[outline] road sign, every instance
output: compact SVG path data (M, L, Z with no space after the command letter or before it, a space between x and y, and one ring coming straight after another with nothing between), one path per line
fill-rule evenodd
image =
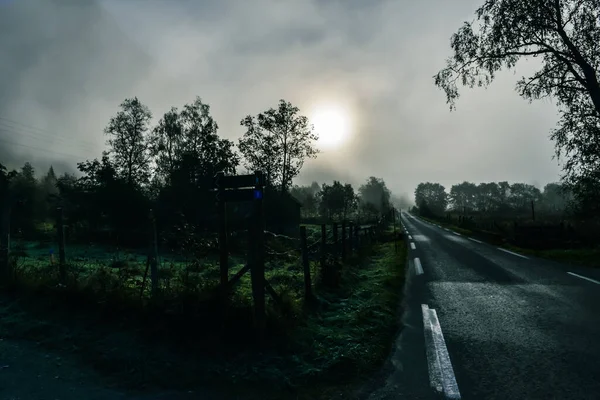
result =
M258 189L250 188L244 189L226 190L219 192L217 192L216 197L217 201L232 202L246 201L250 201L262 198L262 190Z
M213 184L215 188L249 188L257 186L261 186L265 183L262 182L262 176L253 174L251 175L238 175L228 176L217 174L214 178Z

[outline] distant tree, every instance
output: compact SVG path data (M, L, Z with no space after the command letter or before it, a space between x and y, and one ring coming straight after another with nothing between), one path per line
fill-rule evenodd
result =
M357 203L357 196L355 195L353 187L349 184L343 184L338 181L334 181L332 185L323 184L320 192L318 194L320 215L330 220L337 219L345 220L351 212L355 210Z
M177 147L180 157L177 162L179 167L189 173L192 178L202 176L213 176L219 171L223 171L227 174L235 174L236 168L239 164L239 158L234 149L234 144L229 140L220 138L217 133L218 126L210 114L210 106L202 102L199 96L193 102L184 106L180 114L180 122L182 129L182 140ZM177 131L178 123L172 122L172 130ZM174 119L174 116L168 117Z
M290 194L302 204L302 212L304 216L313 216L317 214L319 201L317 195L319 188L316 192L312 186L300 186L296 185L290 189Z
M177 108L173 107L159 120L157 125L152 131L150 142L151 153L155 160L157 176L165 182L171 179L181 155L185 149L184 143L182 122Z
M15 202L12 209L12 220L11 229L15 232L20 232L26 235L32 234L35 230L35 225L39 216L40 192L38 182L35 176L35 168L27 161L18 173L14 177L11 181L11 191Z
M247 116L239 123L247 129L243 136L239 141L238 147L244 158L244 166L251 170L264 170L268 183L277 186L283 192L288 191L291 186L293 178L298 175L306 159L316 157L318 152L315 146L318 136L314 133L313 128L309 123L308 118L299 114L300 110L289 102L280 99L277 109L271 108L264 112L260 113L255 117Z
M533 185L521 183L513 183L510 187L509 203L512 210L518 213L529 213L531 209L531 202L539 203L541 199L541 191Z
M448 196L443 185L436 183L424 182L426 183L420 183L415 190L415 202L420 211L426 213L424 214L431 213L438 216L443 215L447 207L448 201Z
M371 204L380 214L385 212L390 208L391 192L387 187L383 179L374 177L369 177L366 183L360 186L358 190L360 200L362 204Z
M548 183L543 189L540 207L541 210L551 214L560 214L566 211L572 199L572 195L567 186L561 183Z
M452 186L448 197L448 201L451 208L456 211L462 213L472 211L475 207L475 201L477 190L477 185L470 182L465 181L463 182Z
M121 110L117 112L116 116L112 117L108 125L105 129L105 133L110 137L108 142L113 163L118 174L124 178L126 183L131 186L147 184L150 178L150 173L149 130L149 126L152 115L148 107L141 103L138 98L134 97L123 101L120 105Z
M459 96L457 83L470 87L488 86L501 69L514 69L521 58L537 58L540 68L529 77L524 77L516 84L519 94L530 101L543 98L551 98L558 104L560 116L558 127L552 134L558 158L566 158L564 179L572 187L574 195L579 201L592 206L587 210L594 213L600 210L600 195L600 79L599 73L600 53L597 46L600 41L600 3L596 0L485 0L483 5L476 10L477 21L467 22L450 38L454 55L447 60L447 65L435 77L435 84L444 90L451 109L455 107L455 102Z

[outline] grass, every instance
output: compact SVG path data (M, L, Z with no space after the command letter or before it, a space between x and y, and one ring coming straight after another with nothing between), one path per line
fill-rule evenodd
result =
M559 249L539 250L520 247L509 244L505 241L500 247L525 255L528 255L555 261L563 263L595 268L600 268L600 248L566 249ZM461 228L442 220L436 220L423 217L419 218L437 224L441 225L467 236L480 238L476 233L471 230Z
M115 385L142 390L162 388L189 389L202 385L228 388L228 394L239 391L247 394L250 387L262 388L259 398L330 398L333 393L352 391L384 362L399 327L397 308L401 300L404 275L405 245L400 245L397 254L391 241L374 245L360 257L354 256L342 269L340 285L335 289L326 288L314 277L319 305L309 310L304 305L302 271L297 261L273 261L267 267L266 276L283 300L279 307L269 300L267 345L260 349L253 346L248 334L252 329L250 284L248 274L242 278L231 297L231 306L226 320L222 320L212 294L219 276L216 260L210 258L194 264L173 256L162 261L162 275L165 283L159 305L150 306L139 302L140 275L144 267L143 254L120 252L121 268L114 268L115 256L98 249L68 249L71 259L71 284L65 288L55 287L56 267L49 264L49 254L42 248L38 254L34 245L23 247L19 270L22 284L0 300L0 337L35 341L42 347L70 354L103 374ZM233 259L237 269L243 265L243 258Z

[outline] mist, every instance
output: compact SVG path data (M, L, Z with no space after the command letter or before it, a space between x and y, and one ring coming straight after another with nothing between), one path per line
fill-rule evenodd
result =
M342 146L322 152L317 159L308 161L295 183L330 182L335 179L359 186L370 175L381 177L396 196L411 197L418 182L437 181L448 187L463 180L478 181L508 180L544 184L558 179L559 170L548 135L557 118L554 106L542 102L529 105L512 90L518 76L502 74L490 90L465 91L456 111L450 114L443 93L434 87L432 77L450 53L449 38L464 20L470 19L477 2L467 0L449 4L440 0L417 3L406 1L299 1L282 3L269 0L216 2L112 0L94 1L56 0L22 0L0 5L0 118L0 162L16 169L28 160L41 170L53 164L57 172L74 171L78 161L99 157L106 144L103 129L124 98L136 96L151 109L156 120L172 106L180 107L199 96L210 105L222 137L236 140L244 133L238 122L243 116L264 111L283 97L307 113L314 104L324 101L341 103L351 111L352 134Z

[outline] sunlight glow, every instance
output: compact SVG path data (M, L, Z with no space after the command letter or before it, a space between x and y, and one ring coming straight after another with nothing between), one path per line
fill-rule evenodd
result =
M350 133L351 126L349 113L341 106L333 104L323 104L314 108L310 121L314 126L315 132L319 137L317 144L318 147L324 149L331 149L339 147L346 141Z

